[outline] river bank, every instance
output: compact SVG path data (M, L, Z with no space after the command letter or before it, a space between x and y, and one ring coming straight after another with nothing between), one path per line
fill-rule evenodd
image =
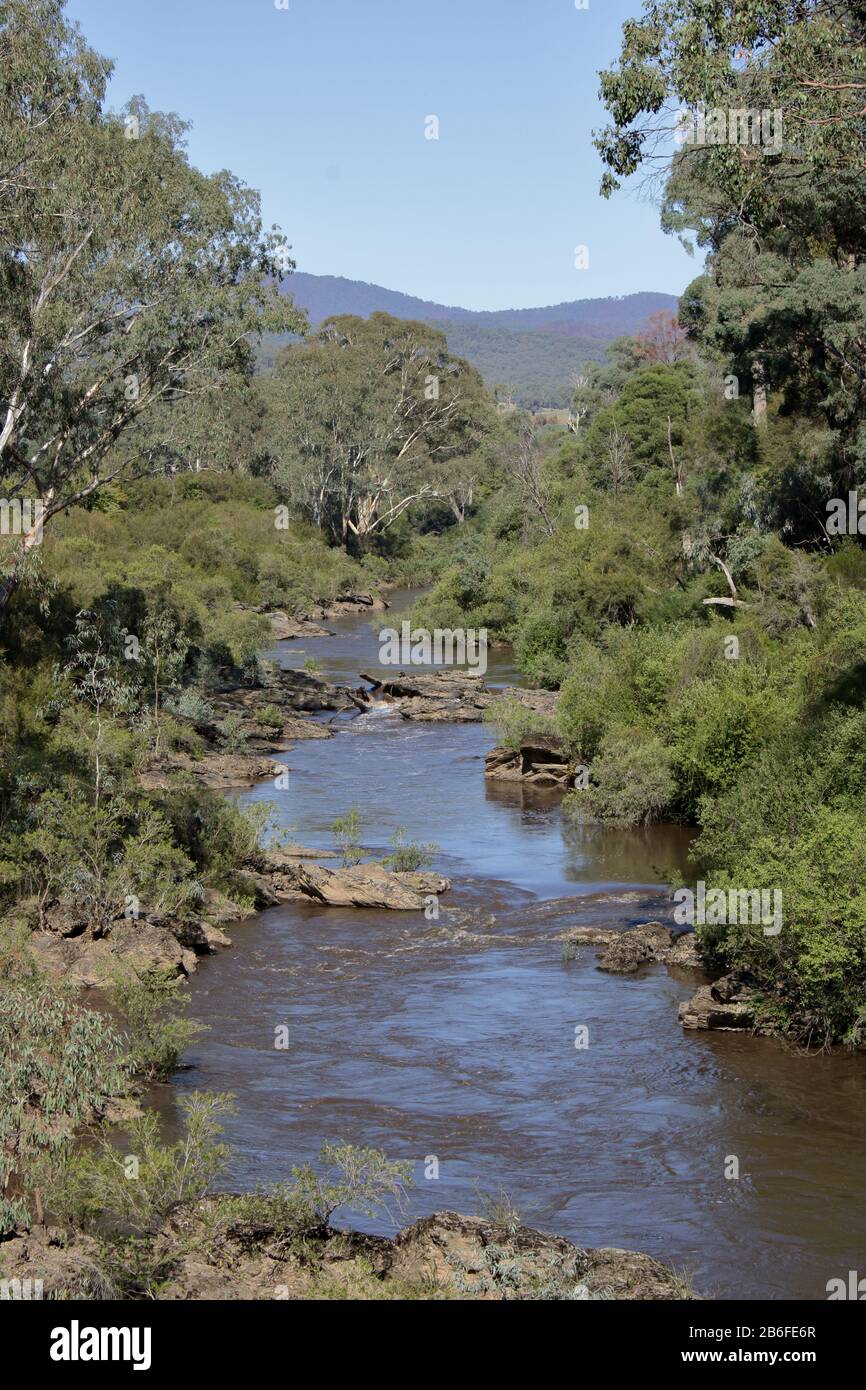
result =
M289 773L278 799L280 824L307 846L333 851L330 823L356 801L363 811L363 845L381 858L397 825L441 846L434 865L453 885L436 918L293 902L254 915L234 930L232 952L218 962L203 961L190 986L193 1015L212 1026L189 1054L191 1069L154 1097L170 1133L177 1124L176 1096L201 1085L240 1090L242 1106L227 1128L238 1153L230 1177L235 1189L280 1179L295 1159L314 1161L323 1136L373 1144L389 1153L414 1156L413 1216L477 1207L477 1190L507 1190L530 1225L560 1232L579 1245L631 1247L690 1273L695 1287L708 1297L825 1297L826 1278L855 1264L866 1231L856 1203L866 1153L865 1086L861 1059L846 1052L803 1058L770 1037L682 1030L676 1015L703 977L675 964L644 963L625 977L596 969L602 944L585 943L564 960L568 939L582 928L615 933L648 921L672 927L669 877L685 867L689 833L676 826L601 831L563 821L558 791L484 778L485 757L497 743L493 729L481 723L436 724L407 720L386 702L365 712L315 716L334 736L278 756ZM331 623L335 636L277 645L266 655L286 666L316 660L321 677L353 688L376 646L368 623L348 618ZM506 651L498 651L486 679L495 687L519 680ZM241 794L245 802L275 799L268 782ZM272 1030L286 1023L292 1046L275 1053ZM370 1232L390 1239L398 1226L376 1220ZM426 1155L439 1158L439 1178L425 1177ZM576 1027L588 1028L589 1047L576 1049ZM725 1177L737 1155L740 1177Z
M230 926L231 949L218 963L192 951L191 1010L211 1031L190 1049L186 1070L150 1094L169 1136L181 1133L177 1101L195 1087L235 1091L240 1102L226 1129L236 1155L227 1181L236 1190L281 1181L295 1161L314 1161L323 1137L367 1144L413 1160L411 1215L422 1221L445 1207L471 1212L481 1191L508 1191L529 1226L558 1231L578 1248L632 1248L688 1273L706 1297L824 1297L826 1279L855 1266L863 1221L852 1202L866 1157L863 1067L849 1053L803 1059L769 1038L683 1032L676 1019L701 977L657 953L671 948L669 878L684 866L689 834L676 826L641 832L601 831L564 822L556 788L484 778L496 733L479 723L406 720L392 699L357 707L306 711L299 718L315 734L273 754L280 772L238 795L246 802L273 801L300 863L335 864L331 822L356 802L362 809L364 848L381 860L398 825L440 846L434 868L453 883L436 916L303 900L294 893ZM353 691L376 643L365 617L344 615L331 621L332 635L280 642L266 656L288 668L284 689L298 689L297 672L312 659L317 681ZM600 957L646 922L661 926L628 974L597 969ZM505 651L496 653L488 679L495 688L517 679ZM366 1223L371 1238L395 1240L399 1223L383 1218ZM277 1027L288 1028L290 1047L274 1050Z
M579 1249L567 1240L520 1225L504 1227L491 1221L447 1211L416 1221L391 1239L331 1227L302 1230L287 1223L278 1203L261 1196L236 1197L225 1195L177 1209L153 1238L147 1260L159 1286L150 1296L160 1301L337 1299L384 1300L681 1300L695 1297L686 1281L649 1255L615 1249ZM65 1299L118 1298L101 1244L91 1237L35 1231L0 1245L5 1280L41 1279L43 1297Z

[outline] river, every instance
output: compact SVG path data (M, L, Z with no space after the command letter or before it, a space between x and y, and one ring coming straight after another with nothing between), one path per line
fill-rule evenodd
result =
M634 978L598 972L592 947L565 961L557 934L570 925L632 923L671 913L665 879L684 862L688 836L682 827L657 827L648 833L580 830L563 819L558 796L484 781L483 758L496 739L488 726L410 723L385 707L357 716L331 716L337 737L300 743L280 758L290 769L288 790L265 783L242 798L272 800L293 841L333 849L330 823L356 803L362 811L362 841L380 854L397 827L440 846L434 866L455 881L436 922L408 913L345 910L292 903L259 914L232 928L233 949L203 961L190 983L191 1014L211 1029L190 1048L187 1069L156 1097L170 1131L177 1127L176 1093L195 1088L233 1090L238 1100L225 1131L236 1152L226 1186L238 1190L289 1177L292 1164L315 1160L323 1138L373 1146L415 1165L409 1209L397 1225L440 1208L478 1211L478 1191L509 1193L525 1222L589 1246L611 1245L648 1251L688 1275L696 1291L708 1298L826 1298L826 1281L866 1267L863 1183L866 1166L866 1070L862 1057L843 1052L803 1058L774 1040L727 1034L683 1034L676 1006L695 989L694 976L655 965ZM377 664L378 641L367 617L328 621L336 636L283 643L270 654L288 667L313 656L327 678L351 685ZM494 684L516 678L505 653L495 653L487 677ZM356 1218L350 1224L389 1234L395 1223ZM290 1048L274 1048L275 1028L289 1026ZM575 1048L575 1027L588 1027L589 1047ZM726 1178L735 1157L740 1178Z

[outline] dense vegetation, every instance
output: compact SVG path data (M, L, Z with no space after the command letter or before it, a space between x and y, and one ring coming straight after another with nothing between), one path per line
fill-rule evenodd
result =
M862 81L841 82L840 71L862 70L866 36L857 7L842 4L701 6L687 0L648 4L644 19L626 26L620 64L601 78L612 125L598 136L608 193L622 176L651 168L674 107L781 109L788 134L780 150L726 144L684 147L675 155L664 193L664 223L708 250L706 271L684 293L679 318L687 336L669 331L615 344L605 365L590 364L574 400L581 427L575 439L536 437L528 457L479 508L474 527L453 542L452 561L417 616L428 623L477 625L514 644L521 665L539 684L560 689L559 727L575 759L590 766L589 786L570 795L572 813L635 823L676 816L699 825L695 858L713 885L783 889L785 926L779 936L766 936L756 924L700 927L706 952L720 964L740 968L765 993L765 1013L809 1039L859 1038L866 1013L866 940L863 916L864 633L866 568L855 508L853 526L830 526L833 503L865 484L866 286Z
M466 359L480 372L489 390L498 390L526 410L569 407L575 380L586 360L600 360L612 338L639 330L653 313L671 312L675 302L672 296L648 293L627 295L617 298L581 300L526 310L473 311L435 304L378 286L337 277L311 275L299 272L290 279L293 298L307 313L312 324L318 328L327 319L346 316L367 317L379 311L396 318L420 321L445 334L451 351ZM259 370L271 371L287 339L286 334L264 334L257 347Z
M678 323L662 316L580 372L570 432L497 410L481 379L436 326L386 315L333 317L281 351L269 373L254 375L255 341L263 333L304 333L304 318L278 289L285 243L261 227L256 196L231 174L204 177L187 162L181 122L136 104L117 116L103 107L109 67L65 20L61 0L0 0L0 486L4 499L0 632L0 1061L0 1229L43 1217L45 1200L84 1225L108 1202L117 1224L147 1234L179 1192L183 1150L163 1150L145 1121L139 1137L156 1185L144 1216L124 1209L110 1151L79 1160L72 1139L125 1090L130 1073L167 1075L190 1034L171 980L132 972L105 981L121 1031L39 974L27 948L33 931L106 933L141 899L154 916L191 917L209 890L240 897L263 824L181 772L154 790L145 776L176 750L197 758L218 690L257 684L272 608L302 613L315 601L391 579L435 580L415 615L427 627L480 627L514 646L519 664L537 685L560 692L555 726L589 782L567 797L569 815L639 825L667 817L696 825L696 866L712 885L783 890L784 928L772 937L757 923L700 926L707 959L740 972L762 993L764 1016L809 1042L860 1041L866 1019L866 559L857 526L842 536L828 524L828 505L866 485L866 200L860 82L836 82L842 63L864 62L863 18L848 4L700 6L695 0L667 0L627 27L620 65L601 80L612 123L598 138L611 187L653 155L652 130L672 102L781 106L792 132L781 149L691 148L677 153L665 190L664 221L708 250L706 270L684 293ZM199 1146L203 1187L221 1160L215 1097L191 1102L187 1144ZM330 1213L334 1199L303 1172L294 1198L314 1221ZM425 853L397 836L392 863Z

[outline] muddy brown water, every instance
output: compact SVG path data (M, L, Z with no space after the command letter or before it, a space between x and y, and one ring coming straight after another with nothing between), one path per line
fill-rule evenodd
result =
M234 1091L237 1108L225 1127L236 1154L225 1185L236 1190L288 1178L292 1164L315 1160L323 1138L374 1146L413 1163L415 1182L406 1214L372 1220L346 1213L346 1222L382 1234L436 1209L479 1210L478 1191L509 1193L526 1222L590 1246L610 1245L646 1250L687 1273L698 1293L715 1298L825 1298L827 1280L866 1270L866 1061L844 1052L803 1058L773 1040L681 1032L676 1006L694 990L694 977L657 966L629 979L600 973L592 946L564 961L558 934L575 923L622 925L671 914L667 877L684 864L689 834L674 825L643 833L578 830L563 818L558 797L485 782L482 759L495 737L486 725L409 724L385 706L360 716L335 718L336 738L299 743L281 758L291 770L287 791L267 783L242 798L274 800L293 841L333 849L330 823L355 803L362 809L364 845L382 853L397 826L440 846L435 866L455 881L436 922L413 914L342 910L294 903L262 913L234 927L232 949L203 962L190 984L191 1012L211 1029L190 1048L187 1069L155 1098L171 1132L177 1130L177 1094L195 1087ZM316 657L324 675L350 685L375 664L379 645L368 618L326 623L337 636L282 644L270 655L289 666ZM514 680L507 652L493 654L488 680ZM289 1049L275 1049L275 1029L289 1027ZM589 1047L575 1048L575 1028L588 1027ZM735 1157L740 1178L727 1179Z

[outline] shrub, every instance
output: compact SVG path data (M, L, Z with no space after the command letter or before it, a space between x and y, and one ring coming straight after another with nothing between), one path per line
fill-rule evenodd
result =
M675 788L669 752L659 739L636 730L605 736L599 753L591 765L591 784L568 794L565 805L569 814L626 825L645 825L659 819L674 798Z
M399 872L411 872L429 868L440 848L434 841L424 844L414 841L405 843L406 827L397 827L391 841L393 852L382 861L392 870Z
M557 733L557 723L555 718L532 710L520 701L512 697L506 696L498 700L482 713L482 721L494 726L500 741L507 748L518 749L523 739L528 735L535 733Z
M188 720L198 727L208 726L213 722L215 715L214 707L203 697L193 690L187 689L179 692L175 695L167 698L164 705L166 711L180 718Z
M282 711L276 706L272 704L267 704L256 712L256 718L258 723L268 728L278 731L282 730L284 723L284 716Z
M109 1003L119 1016L124 1027L128 1062L134 1071L149 1081L165 1080L177 1069L184 1049L206 1029L206 1025L187 1019L183 1016L190 1002L181 992L182 982L165 970L151 968L139 970L132 966L115 969L106 992Z
M78 1004L70 991L36 979L3 986L0 1017L0 1234L30 1224L30 1195L34 1202L37 1222L44 1220L43 1185L50 1169L60 1165L71 1150L76 1131L101 1111L107 1100L122 1093L127 1083L119 1038L107 1019ZM8 1196L14 1180L22 1195Z
M123 1237L154 1234L177 1203L197 1201L210 1191L230 1160L230 1148L221 1141L220 1117L233 1107L233 1097L226 1093L194 1092L178 1100L184 1119L184 1134L174 1144L166 1145L160 1139L158 1115L148 1110L123 1124L124 1147L117 1147L111 1128L100 1127L94 1147L80 1147L66 1154L64 1163L51 1168L45 1197L56 1220L70 1227L98 1230Z
M392 1162L378 1149L325 1142L319 1153L327 1172L319 1175L309 1164L292 1168L293 1182L288 1197L297 1224L311 1230L328 1229L335 1213L343 1208L370 1218L385 1212L393 1221L393 1211L403 1211L406 1201L406 1190L412 1183L411 1162Z
M361 815L359 807L353 806L344 816L336 818L331 825L332 832L342 853L342 863L344 867L359 863L363 856L363 850L360 845Z
M782 1025L795 1032L804 1042L825 1044L849 1034L866 1008L866 833L861 812L816 805L792 834L775 831L761 835L724 870L707 876L713 887L782 890L782 927L779 935L765 935L760 924L705 925L698 928L702 944L721 964L748 972Z
M232 712L220 721L217 726L220 737L220 745L223 751L232 754L244 752L248 742L248 735L245 730L242 715Z

